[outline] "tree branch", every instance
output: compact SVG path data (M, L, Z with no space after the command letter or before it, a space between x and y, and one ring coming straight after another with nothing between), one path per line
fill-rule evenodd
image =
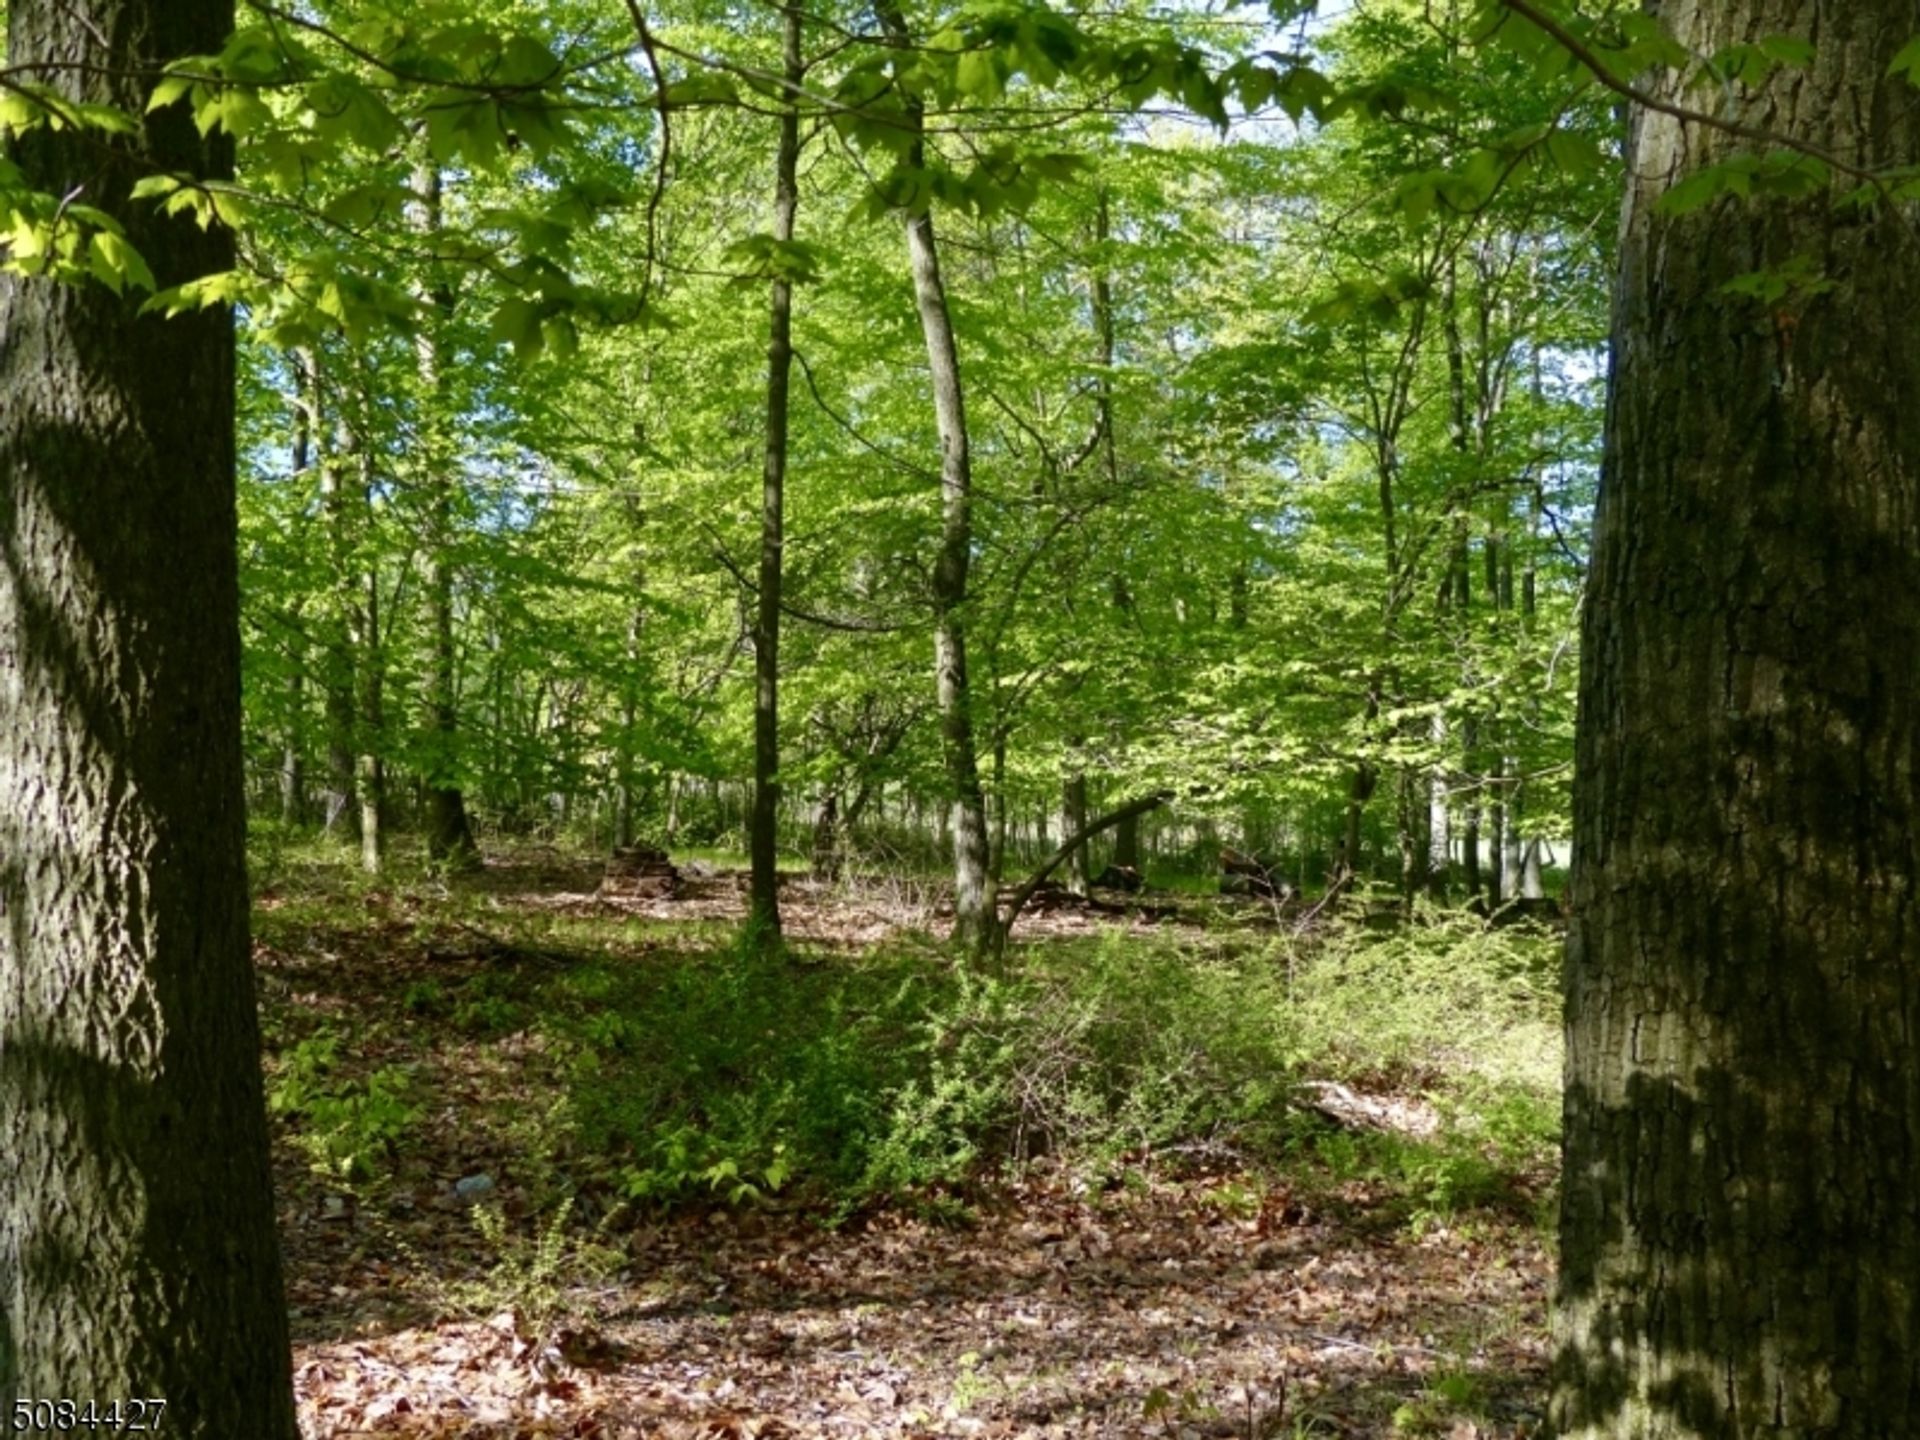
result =
M1886 181L1878 173L1847 161L1822 146L1791 136L1697 110L1663 98L1613 74L1602 56L1565 25L1542 10L1531 0L1501 0L1505 7L1542 30L1592 73L1601 85L1635 104L1682 121L1701 124L1740 138L1792 150L1823 162L1833 170L1867 182L1886 194Z
M998 927L998 943L1003 945L1027 903L1053 872L1076 850L1092 838L1124 822L1159 808L1172 800L1172 792L1157 792L1137 799L1084 825L1074 834L1037 870L1021 886L1010 899L1006 916Z

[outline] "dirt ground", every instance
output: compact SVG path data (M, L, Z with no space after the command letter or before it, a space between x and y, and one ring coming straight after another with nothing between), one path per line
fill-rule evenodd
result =
M875 1213L839 1225L769 1206L648 1216L588 1195L544 1258L526 1198L509 1178L496 1195L512 1233L488 1240L453 1187L464 1175L513 1175L498 1113L547 1102L534 1040L496 1042L485 1053L431 1035L400 1003L409 984L491 963L481 925L433 920L417 896L368 895L365 926L275 932L259 948L268 1025L317 1012L376 1034L434 1070L435 1114L387 1183L369 1188L329 1183L278 1126L277 1165L302 1417L309 1440L367 1436L460 1437L1167 1436L1523 1436L1536 1432L1545 1374L1545 1298L1551 1266L1537 1229L1515 1215L1477 1214L1419 1228L1369 1184L1318 1185L1244 1173L1220 1156L1168 1157L1101 1191L1043 1171L981 1193L950 1214ZM479 886L486 906L609 915L646 922L734 921L742 914L738 876L695 877L679 899L626 902L597 892L591 871L558 862L497 868ZM927 895L854 895L797 884L784 907L793 932L822 944L860 945L933 917ZM1176 923L1153 910L1135 916L1051 911L1032 917L1037 928Z

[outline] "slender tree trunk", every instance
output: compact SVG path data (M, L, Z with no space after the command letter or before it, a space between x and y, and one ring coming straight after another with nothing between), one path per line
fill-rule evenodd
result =
M755 783L749 842L751 869L750 926L764 947L777 947L780 942L777 857L780 798L778 700L785 483L788 459L789 402L792 361L792 283L782 272L771 281L760 550L755 637ZM797 211L800 122L798 99L790 95L780 117L776 165L773 237L782 244L793 241ZM802 11L794 0L783 11L783 78L796 91L805 79Z
M1340 870L1343 878L1350 880L1358 877L1361 871L1362 819L1365 807L1376 786L1376 773L1371 766L1363 763L1355 768L1350 781L1345 813Z
M1099 371L1096 392L1103 472L1109 491L1118 494L1120 482L1117 424L1113 379L1117 356L1116 325L1109 248L1111 237L1110 194L1103 188L1099 194L1095 214L1095 241L1099 251L1092 284L1092 310L1097 339ZM1115 824L1113 862L1117 867L1142 871L1140 829L1144 812L1128 812ZM1111 581L1112 602L1123 618L1132 610L1133 600L1124 570L1117 570Z
M812 872L818 878L836 880L841 875L840 794L837 789L827 791L818 806L812 835Z
M1485 870L1485 887L1489 911L1499 908L1507 897L1504 868L1507 845L1504 764L1497 759L1491 772L1487 777L1486 804L1488 852Z
M634 766L638 697L634 674L638 661L640 635L643 622L643 613L637 608L629 616L624 653L625 663L621 681L620 728L620 752L617 758L617 787L612 841L614 849L624 849L634 844L636 829L636 804Z
M323 823L329 835L338 827L351 834L358 821L354 806L357 715L357 669L352 615L357 607L358 587L355 580L358 516L343 475L346 445L337 442L329 454L323 442L320 463L321 506L325 522L329 580L322 644L327 774ZM321 438L317 357L308 358L316 384L315 437Z
M280 815L283 825L298 826L305 818L305 794L306 780L300 732L300 717L305 705L305 646L297 639L293 642L298 646L288 678L288 698L290 721L283 749L280 773Z
M1541 861L1542 843L1537 837L1530 837L1525 842L1520 874L1518 895L1523 899L1531 901L1544 899L1545 895Z
M1816 1436L1845 1440L1920 1435L1920 1049L1920 765L1920 344L1920 259L1910 201L1839 207L1824 187L1805 199L1721 200L1675 215L1659 198L1744 143L1639 109L1633 115L1605 455L1583 632L1572 920L1566 977L1568 1048L1553 1412L1559 1435L1575 1440ZM1694 55L1784 32L1819 42L1814 60L1759 87L1715 92L1713 109L1878 168L1920 163L1920 106L1892 63L1920 26L1912 0L1816 6L1779 0L1665 0L1664 17ZM1730 280L1810 256L1834 288L1759 305L1728 293ZM1645 82L1680 104L1700 99L1664 69Z
M1087 784L1084 772L1076 771L1064 783L1062 797L1062 832L1067 835L1079 834L1086 824L1087 800ZM1089 842L1084 840L1070 849L1065 865L1067 875L1066 886L1070 893L1085 897L1089 892L1092 874Z
M458 460L450 434L452 401L446 384L439 329L452 320L456 301L452 289L437 283L425 293L431 312L416 337L416 359L421 382L422 432L428 521L425 550L429 640L428 691L429 767L425 795L425 839L429 861L450 870L472 870L480 863L459 777L458 664L455 630L454 506ZM442 209L442 178L438 166L427 162L414 170L415 229L429 239L440 230Z
M139 316L140 296L5 275L0 280L0 1177L0 1431L16 1434L15 1399L166 1402L146 1415L158 1432L185 1440L295 1440L288 1335L270 1177L248 922L241 736L232 316L218 309L169 320ZM9 151L27 186L114 212L163 286L230 267L230 237L125 198L135 179L153 172L230 175L229 145L200 139L184 106L145 115L151 76L179 57L221 51L231 8L198 0L11 0L7 57L14 79L139 117L134 134L38 129Z
M281 767L281 823L295 827L306 818L306 780L304 743L307 671L310 647L304 627L304 600L296 600L288 610L290 657L287 692L289 720ZM291 351L286 357L293 381L292 408L291 472L295 482L304 482L311 472L318 407L316 378L309 360L301 351Z
M383 815L385 806L384 741L384 664L378 562L369 554L361 572L353 581L354 591L349 621L356 660L354 792L357 803L361 866L366 873L377 874L382 868L385 845ZM373 495L371 458L356 438L349 445L357 470L358 498L362 524L371 531Z
M1506 797L1503 808L1503 846L1501 862L1503 896L1510 902L1521 894L1524 843L1521 832L1523 813L1523 786L1517 779L1517 761L1511 756L1504 758L1502 768L1505 779Z
M965 620L972 546L972 471L962 377L941 268L932 211L906 214L904 223L916 302L926 343L941 452L942 527L932 584L936 689L947 783L947 823L951 832L955 896L955 942L971 952L983 953L994 945L997 919L987 883L988 849L984 797L978 773L967 662ZM883 0L877 10L893 44L910 43L904 20L894 0ZM922 161L924 142L917 133L925 120L920 100L909 96L904 106L917 135L910 163Z
M1007 741L1004 729L994 731L991 765L993 801L993 823L989 851L989 884L996 890L1004 879L1009 830L1009 802L1006 790Z
M1427 890L1430 878L1429 863L1429 793L1427 787L1432 772L1403 767L1399 774L1396 820L1401 861L1401 895L1403 908L1411 915L1416 897Z

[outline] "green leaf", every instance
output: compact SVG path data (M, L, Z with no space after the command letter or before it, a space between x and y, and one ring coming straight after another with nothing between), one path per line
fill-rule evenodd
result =
M188 76L170 74L163 77L155 86L146 107L148 113L164 108L186 97L192 89L196 82Z
M89 247L89 269L118 296L128 283L149 293L157 288L154 277L140 253L122 236L111 231L101 230L92 235Z
M1890 76L1905 75L1910 84L1920 87L1920 34L1906 43L1896 55L1888 70Z
M537 353L544 342L541 332L539 308L526 298L515 296L504 301L492 316L488 332L492 341L510 343L523 360Z

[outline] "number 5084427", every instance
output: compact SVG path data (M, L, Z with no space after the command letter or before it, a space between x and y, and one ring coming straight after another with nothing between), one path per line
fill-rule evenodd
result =
M150 1433L158 1430L167 1402L160 1398L119 1400L104 1403L94 1400L20 1398L13 1401L10 1415L12 1432L26 1435L97 1434L104 1432Z

